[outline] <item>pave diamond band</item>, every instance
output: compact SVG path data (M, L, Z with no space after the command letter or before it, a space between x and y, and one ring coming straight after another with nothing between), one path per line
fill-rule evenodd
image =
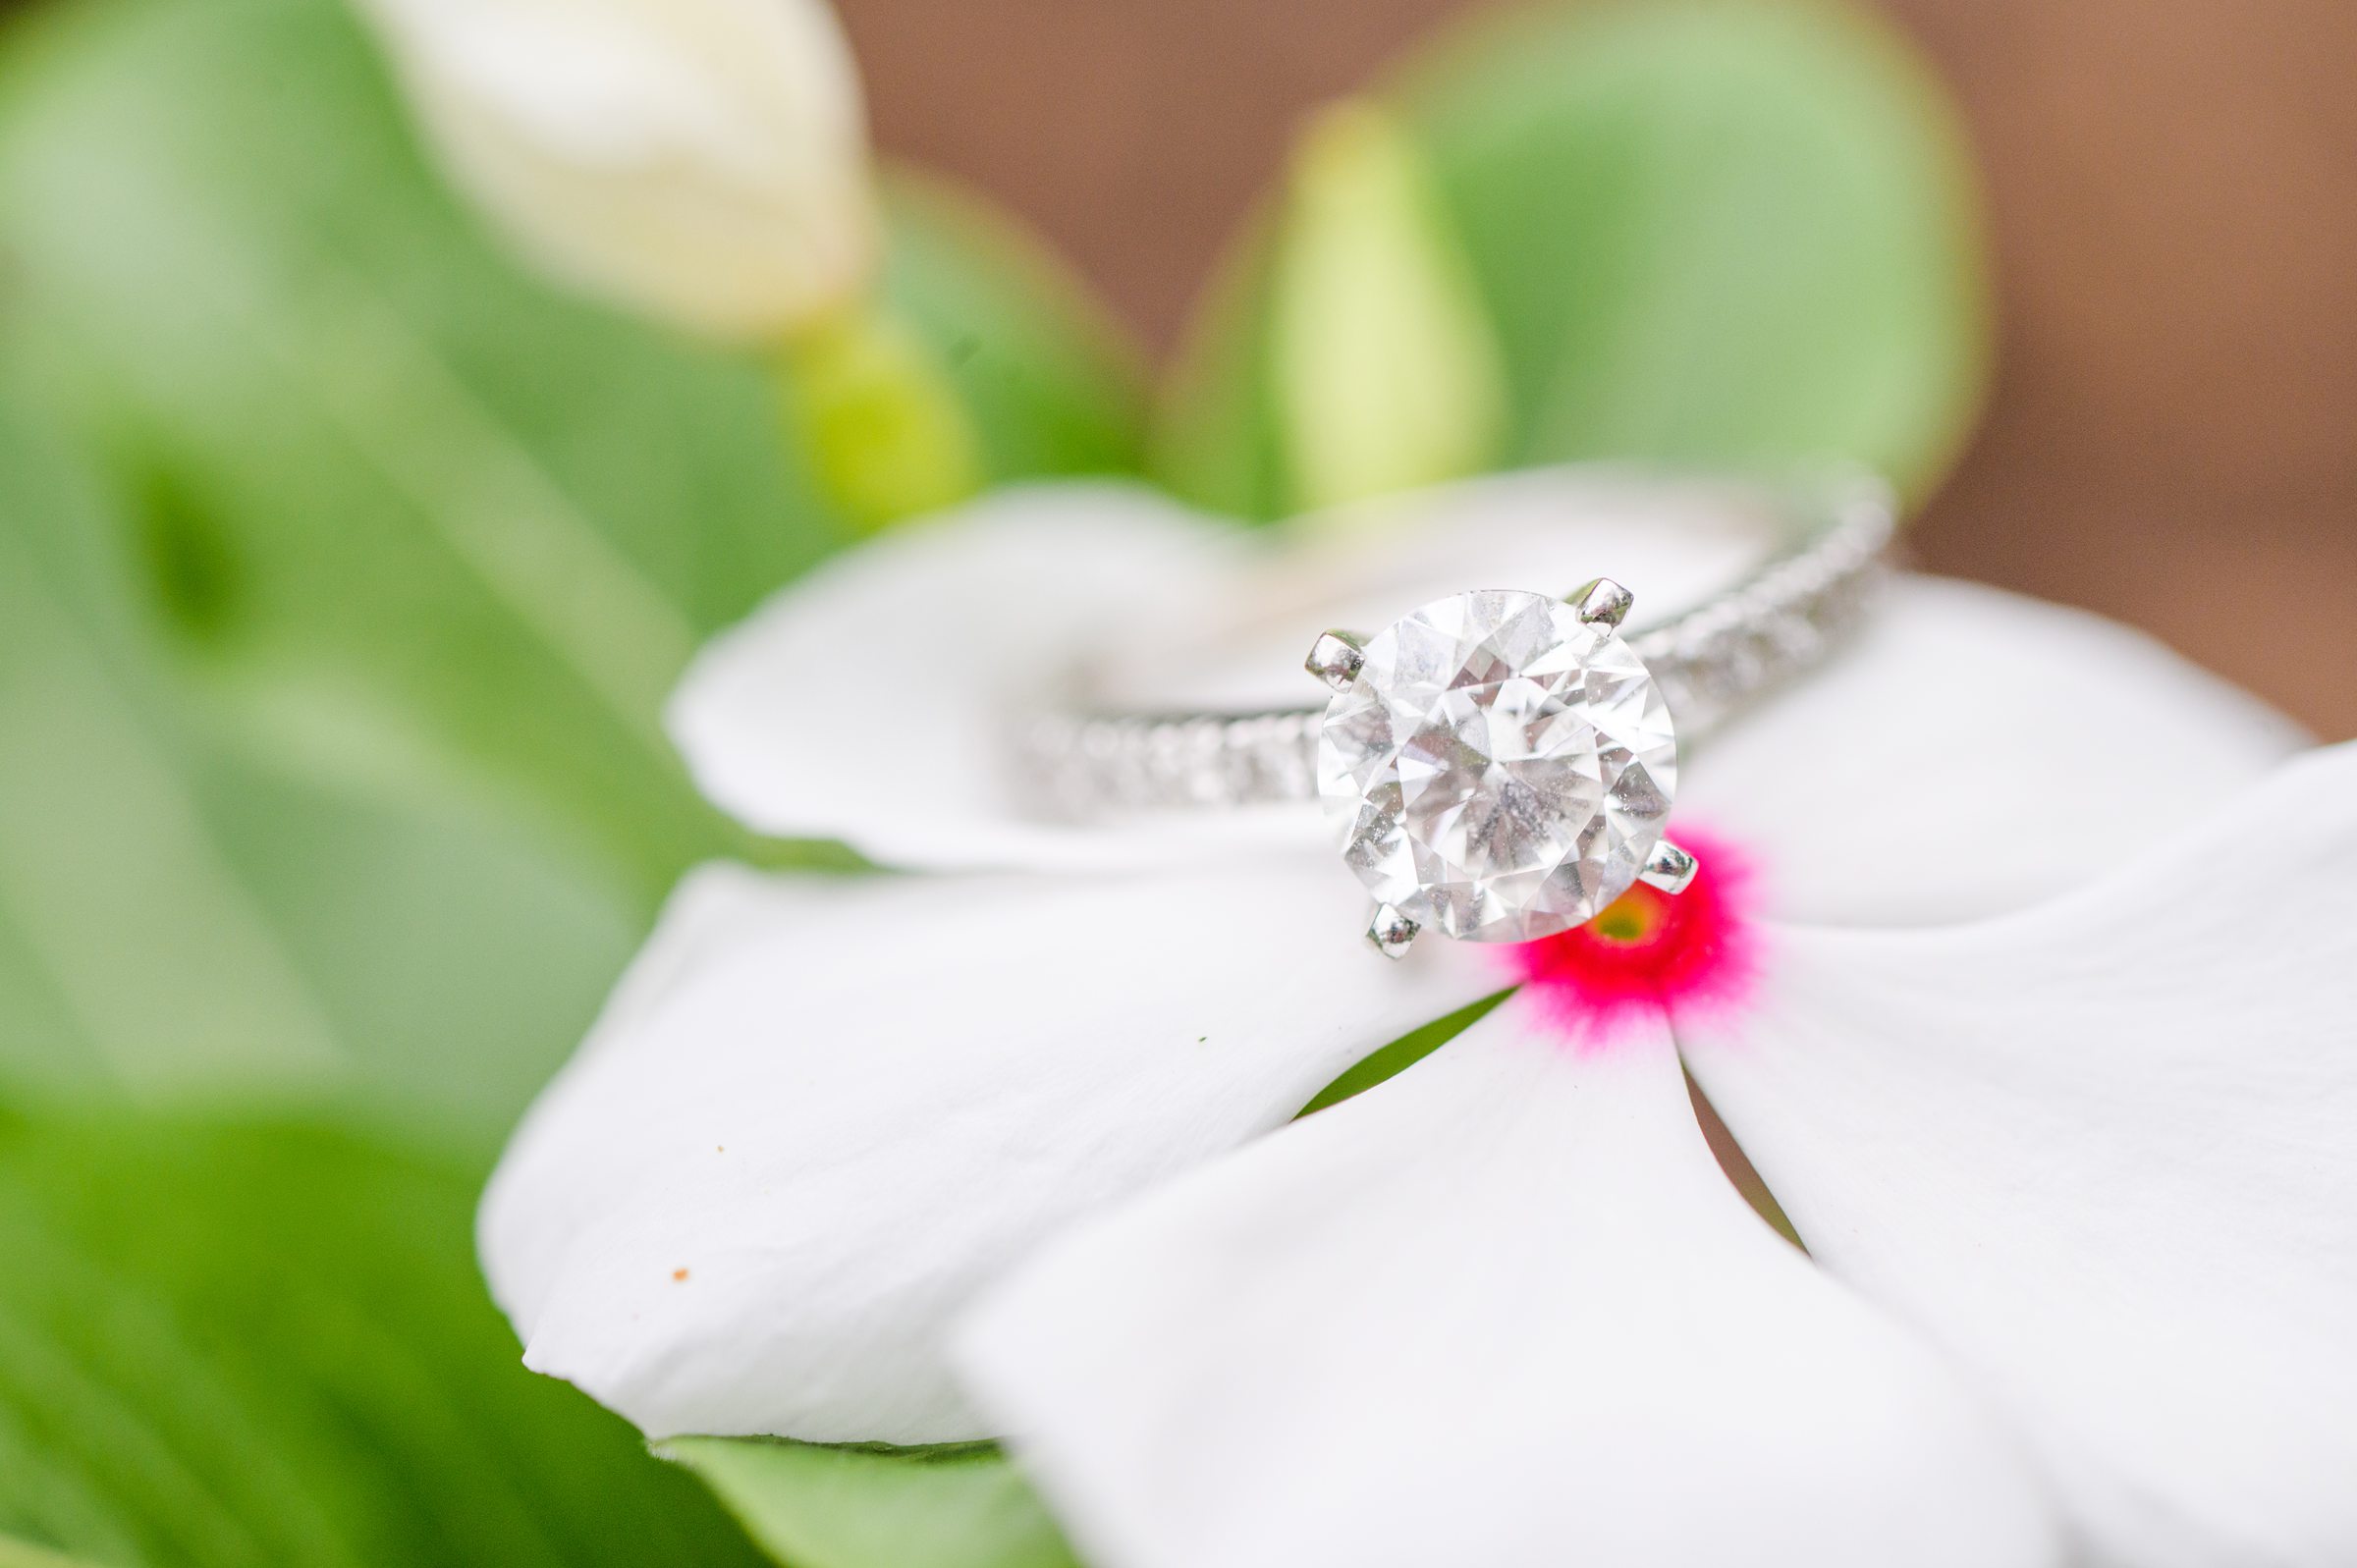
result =
M1648 671L1684 742L1708 732L1758 697L1817 663L1857 620L1886 572L1884 558L1895 525L1891 495L1879 481L1855 478L1817 493L1796 524L1797 542L1736 586L1666 622L1628 635L1624 644ZM1229 806L1314 798L1319 792L1318 738L1328 711L1322 706L1245 713L1062 713L1038 718L1027 736L1024 763L1045 804L1070 818L1187 806Z

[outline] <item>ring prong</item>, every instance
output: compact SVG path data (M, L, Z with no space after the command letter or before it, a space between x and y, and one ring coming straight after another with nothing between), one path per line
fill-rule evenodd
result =
M1681 893L1690 887L1698 871L1698 862L1695 856L1665 838L1656 843L1638 880L1672 894Z
M1366 934L1369 941L1387 957L1396 959L1404 955L1420 929L1417 923L1389 903L1377 905Z
M1340 691L1347 688L1358 674L1364 663L1364 654L1360 638L1348 631L1329 630L1318 637L1304 663L1305 669L1331 688Z
M1610 578L1598 577L1568 596L1566 601L1573 604L1580 622L1617 627L1621 623L1633 603L1633 597L1627 589Z

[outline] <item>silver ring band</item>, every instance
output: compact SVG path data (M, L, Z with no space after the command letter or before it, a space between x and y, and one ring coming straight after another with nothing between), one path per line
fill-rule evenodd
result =
M1879 479L1851 478L1793 501L1800 539L1738 585L1627 640L1662 690L1681 742L1691 743L1769 691L1820 662L1859 618L1888 572L1884 557L1895 530L1894 498ZM1043 715L1030 727L1021 761L1041 799L1060 815L1081 818L1146 810L1309 800L1316 797L1314 763L1322 705L1243 713L1079 712Z

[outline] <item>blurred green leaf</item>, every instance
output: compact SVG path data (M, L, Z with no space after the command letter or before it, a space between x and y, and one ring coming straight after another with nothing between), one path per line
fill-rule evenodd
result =
M562 845L464 811L274 767L190 722L162 637L113 587L127 541L97 480L6 397L0 403L0 1084L42 1099L181 1094L343 1098L469 1147L487 1148L579 1034L634 938L639 912L619 888Z
M0 1537L0 1568L97 1568L85 1559L73 1558L12 1538Z
M622 867L648 899L688 860L732 841L688 792L656 722L662 697L697 641L853 532L819 498L781 435L765 366L554 294L516 270L420 164L377 59L330 0L116 0L40 16L15 41L0 118L0 235L10 259L4 321L13 367L73 418L122 487L138 530L140 586L220 707L279 756L395 787L541 814ZM1135 393L1119 352L1046 264L967 205L926 189L899 199L888 290L969 402L992 478L1128 465L1135 447Z
M884 287L897 310L934 350L960 394L981 440L986 476L997 483L1043 475L1135 472L1140 465L1145 406L1142 361L1077 277L1010 220L969 193L936 177L904 169L888 172L885 188L893 230Z
M1600 457L1746 466L1860 460L1920 495L1940 478L1976 412L1986 373L1988 323L1971 171L1943 89L1884 23L1848 6L1756 0L1606 1L1483 19L1403 77L1392 100L1428 156L1504 350L1510 399L1509 465ZM1282 340L1264 223L1231 263L1166 410L1160 453L1167 478L1198 501L1250 514L1282 515L1298 502L1271 382L1273 344Z
M764 1547L791 1568L1077 1568L1077 1560L1020 1475L994 1446L969 1444L936 1450L823 1446L763 1439L686 1437L660 1444L658 1450L700 1474Z
M498 1565L738 1564L758 1558L689 1478L648 1458L630 1431L568 1389L523 1371L498 1316L483 1300L466 1239L474 1184L464 1173L348 1133L290 1122L123 1117L0 1121L0 1535L121 1568L312 1568L411 1563Z
M760 370L549 294L511 269L418 164L377 63L340 9L316 0L121 1L37 14L17 43L0 119L0 229L12 260L5 326L15 372L75 425L118 489L133 535L129 581L215 715L272 757L377 789L536 818L611 864L649 902L683 861L730 841L688 790L655 721L663 695L699 636L829 547L834 527L784 464Z
M88 1558L66 1555L13 1537L0 1536L0 1568L111 1568L111 1565L101 1565Z
M659 705L695 643L851 534L816 497L782 435L770 367L558 295L519 272L421 166L378 61L334 0L93 0L22 19L0 54L0 377L27 440L0 432L0 555L12 670L0 693L0 1084L285 1093L324 1085L482 1147L576 1037L646 917L684 864L710 854L795 855L753 842L697 800L658 725ZM1119 466L1134 454L1137 398L1119 347L1026 243L962 200L925 185L901 195L887 295L970 407L993 475Z

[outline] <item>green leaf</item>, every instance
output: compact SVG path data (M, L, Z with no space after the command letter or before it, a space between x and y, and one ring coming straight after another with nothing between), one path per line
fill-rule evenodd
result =
M756 844L697 799L657 722L661 701L696 642L848 537L782 437L772 367L560 295L519 271L422 165L378 59L333 0L100 0L50 8L9 30L0 70L0 590L13 678L0 685L0 1081L46 1092L340 1094L475 1148L494 1138L578 1035L657 900L686 863L721 854L841 863L839 850ZM972 411L992 474L1085 470L1128 461L1135 440L1134 387L1118 349L1036 253L961 200L928 187L893 195L897 235L886 292Z
M996 483L1046 475L1134 473L1140 467L1145 406L1142 360L1075 275L1009 219L961 189L936 177L903 169L890 172L885 187L893 227L884 287L895 308L933 348L959 393L980 439L985 476Z
M332 0L117 0L53 12L16 38L0 121L0 237L11 254L8 352L99 454L137 520L138 585L210 697L273 755L395 787L532 814L617 864L650 899L685 861L733 843L688 790L656 720L660 704L696 642L856 531L828 508L783 438L767 365L558 294L520 272L422 164L378 58ZM979 432L990 477L1120 468L1134 460L1136 392L1119 351L1062 278L968 201L918 189L896 196L888 294L944 362Z
M791 1568L1077 1568L1077 1560L1022 1478L996 1448L987 1444L917 1450L824 1446L764 1439L689 1437L668 1440L658 1450L701 1475L763 1546Z
M1884 471L1916 496L1938 481L1977 411L1988 363L1988 316L1971 173L1951 112L1938 84L1886 25L1848 6L1694 0L1633 5L1622 0L1486 19L1431 55L1393 87L1392 102L1427 156L1504 351L1509 397L1508 466L1598 457L1766 466L1854 460ZM1298 501L1270 386L1274 344L1284 339L1264 237L1248 239L1178 384L1160 451L1171 482L1206 503L1264 516L1286 514Z
M236 1094L345 1099L470 1147L488 1147L578 1036L635 936L639 913L622 891L577 855L471 813L275 768L192 722L156 634L111 587L110 560L123 540L99 484L20 406L0 397L0 1083L42 1098Z
M345 1568L401 1563L585 1568L610 1564L741 1564L757 1560L739 1533L686 1477L648 1458L629 1429L569 1389L523 1371L503 1324L482 1298L466 1239L474 1183L463 1172L347 1132L290 1122L120 1117L0 1121L0 1537L31 1546L124 1568Z
M256 752L370 788L529 821L603 861L648 903L683 862L732 841L693 796L656 723L660 701L699 636L830 547L839 533L786 464L761 369L549 293L497 253L419 162L376 60L340 8L314 0L208 0L204 5L118 1L38 16L17 47L0 121L0 229L15 262L7 326L13 367L96 454L128 519L125 590L165 632L192 693Z
M0 1537L0 1568L97 1568L85 1559L73 1558L12 1538Z
M1508 987L1406 1034L1362 1057L1336 1077L1304 1106L1296 1116L1306 1116L1347 1100L1393 1077L1441 1049L1501 1004L1513 991Z
M1275 518L1292 512L1295 496L1272 364L1276 311L1270 267L1280 227L1270 202L1252 216L1240 237L1220 260L1196 316L1188 325L1151 423L1148 454L1150 471L1168 488L1207 508L1244 518Z

